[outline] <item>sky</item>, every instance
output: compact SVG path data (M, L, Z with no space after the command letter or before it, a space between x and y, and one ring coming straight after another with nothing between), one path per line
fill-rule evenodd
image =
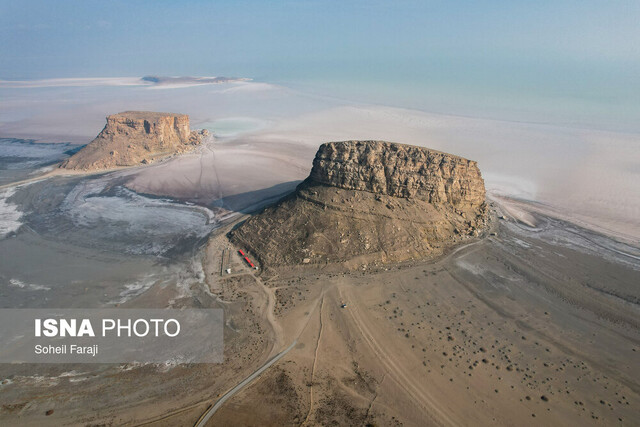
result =
M158 75L217 75L248 77L258 80L316 89L338 96L360 97L366 101L463 114L496 114L521 119L587 124L597 122L602 126L634 130L640 116L640 1L580 0L496 1L344 1L241 1L156 0L134 1L0 0L0 79L13 80L65 77L104 77Z

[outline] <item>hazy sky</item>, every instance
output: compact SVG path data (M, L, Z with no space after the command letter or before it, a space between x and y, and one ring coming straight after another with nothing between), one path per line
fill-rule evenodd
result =
M640 1L622 1L545 1L374 1L167 1L163 0L129 1L1 0L0 5L0 76L10 79L75 76L114 76L149 74L235 74L255 70L255 64L263 64L274 70L279 70L278 63L296 64L329 61L386 61L429 58L475 58L580 61L614 61L637 64L640 60Z
M28 79L58 77L170 75L221 75L251 77L272 82L314 82L358 86L372 96L412 90L382 83L397 80L421 87L442 104L471 93L473 101L481 100L479 107L503 105L510 107L523 93L531 97L531 105L569 102L584 104L580 113L607 111L609 104L621 110L615 115L635 114L634 99L640 96L640 1L551 0L523 1L402 1L240 1L153 0L137 1L0 0L0 79ZM499 99L486 99L499 91Z

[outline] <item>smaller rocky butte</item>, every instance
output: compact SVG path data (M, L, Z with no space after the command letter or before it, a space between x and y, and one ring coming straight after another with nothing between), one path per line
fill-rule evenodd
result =
M476 162L460 157L416 146L380 141L345 141L322 144L316 154L310 176L298 186L295 192L247 220L228 235L238 245L247 249L266 267L285 265L342 263L355 267L361 264L409 260L441 254L445 249L465 238L478 235L487 223L484 182Z
M208 134L206 130L200 131L190 131L189 115L168 113L133 111L128 111L108 116L106 125L97 137L74 155L62 163L59 167L71 170L92 171L146 164L171 155L188 151L201 143L203 137Z

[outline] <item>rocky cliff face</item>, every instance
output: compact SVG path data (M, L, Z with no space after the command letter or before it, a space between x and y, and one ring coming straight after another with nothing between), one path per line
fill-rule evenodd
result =
M460 157L423 148L380 141L348 141L322 144L316 155L310 176L289 196L251 218L228 235L233 242L250 252L267 268L283 265L342 263L354 267L369 263L380 263L428 257L440 254L448 247L467 238L479 235L486 224L485 187L476 163Z
M345 189L366 191L378 194L404 198L415 198L436 204L448 203L456 207L477 207L484 203L485 195L484 183L476 162L453 155L415 146L379 141L342 141L322 144L317 152L309 179L315 182Z
M170 155L187 151L200 143L207 132L203 131L198 132L190 130L189 117L183 114L129 111L108 116L106 126L94 140L62 164L61 168L87 171L145 164Z

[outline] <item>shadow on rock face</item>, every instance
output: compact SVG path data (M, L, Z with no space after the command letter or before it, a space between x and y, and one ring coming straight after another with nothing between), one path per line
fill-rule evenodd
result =
M264 266L340 263L356 260L360 263L394 262L439 255L448 247L466 238L479 235L486 223L485 187L476 162L448 154L424 148L380 141L346 141L321 145L316 155L310 176L289 196L268 207L230 232L231 239L254 254Z

